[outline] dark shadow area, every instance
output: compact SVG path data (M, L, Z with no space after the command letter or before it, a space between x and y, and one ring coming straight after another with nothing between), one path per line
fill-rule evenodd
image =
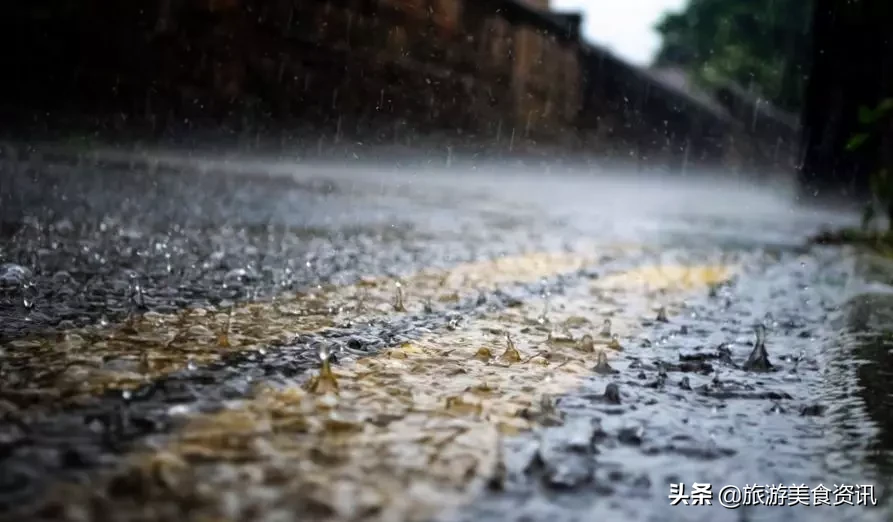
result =
M296 151L306 157L325 157L358 144L396 157L436 150L439 157L449 154L505 158L611 158L646 166L662 165L677 170L706 166L769 172L790 172L795 164L798 121L763 110L759 118L772 123L754 126L754 108L762 102L737 95L735 109L699 86L679 84L662 72L632 65L581 39L581 15L553 12L516 0L395 2L382 0L230 1L144 0L124 4L110 0L93 0L83 3L43 0L8 6L0 23L0 67L13 79L0 86L1 135L11 143L128 147L139 146Z

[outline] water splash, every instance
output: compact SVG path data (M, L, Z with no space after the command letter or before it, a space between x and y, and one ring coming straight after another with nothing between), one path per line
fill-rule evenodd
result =
M404 301L404 294L403 290L402 285L399 281L395 282L396 292L394 303L394 311L401 312L406 312Z
M508 363L517 363L521 361L521 357L520 353L516 348L513 342L509 333L505 333L506 341L506 349L500 357L499 360Z
M20 265L12 263L7 263L0 266L0 294L9 299L17 300L27 313L33 309L37 296L37 288L31 277L32 274L30 270Z
M485 347L481 347L475 354L473 358L484 363L488 363L492 357L492 353L490 349Z
M611 328L612 324L610 319L605 319L603 323L602 330L601 328L600 335L603 337L610 337L611 335Z
M607 356L604 351L600 350L597 355L596 364L593 368L594 372L601 375L605 375L617 373L608 363Z
M128 299L130 304L129 315L129 319L137 315L140 311L144 311L146 308L145 298L143 286L141 283L139 274L131 271L128 275L128 283L129 287L128 292Z
M577 345L577 350L586 353L593 353L595 350L595 342L593 336L589 334L585 334L580 340Z
M230 337L235 310L233 304L229 308L223 328L218 335L218 345L224 348L228 348L232 346Z
M744 364L742 368L746 371L761 372L767 372L775 370L774 365L771 364L765 344L766 338L766 327L762 324L758 324L754 327L756 338L753 350Z
M551 301L551 293L546 286L546 281L544 280L540 283L544 286L541 295L544 301L544 305L543 310L537 320L538 324L545 324L549 323L548 314L549 316Z
M308 385L308 390L313 393L321 394L338 393L338 383L331 367L331 360L332 354L328 344L324 342L320 342L316 348L318 357L320 360L320 370L318 374L311 379Z

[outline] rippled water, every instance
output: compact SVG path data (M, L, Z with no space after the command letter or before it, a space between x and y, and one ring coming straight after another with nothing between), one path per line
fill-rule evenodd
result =
M609 363L616 373L595 374L559 401L569 425L543 429L505 442L510 473L502 491L485 493L454 515L464 520L677 520L888 519L891 512L843 507L821 510L781 507L758 509L668 508L670 482L726 484L875 484L880 502L886 504L893 477L890 373L892 297L882 294L893 270L867 268L855 253L829 248L802 249L805 238L823 227L853 224L857 216L799 206L783 185L762 188L742 179L691 177L673 179L633 174L482 168L453 172L437 170L321 169L291 165L245 165L241 176L206 165L200 172L152 171L4 165L16 185L2 185L0 268L0 340L16 340L33 333L122 320L147 311L170 314L187 307L225 308L235 302L330 284L345 285L369 274L404 274L507 254L623 243L640 245L637 253L619 257L617 270L643 264L731 264L743 269L731 283L711 293L705 291L672 308L668 323L638 316L627 318L641 326L638 337L617 339L626 349ZM593 315L589 277L583 272L541 288L523 287L516 296L492 296L456 306L466 314L521 302L554 316ZM208 370L191 366L192 375L206 375L207 397L239 395L214 381L237 382L239 374L262 375L308 367L315 353L297 361L271 353ZM452 317L350 328L338 333L377 348L411 338L415 329L459 328ZM767 351L777 371L758 375L741 369L752 349L756 323L768 326ZM591 451L580 456L568 441L591 429L598 440ZM623 315L625 296L596 312ZM549 453L540 469L530 465L536 452ZM189 375L177 377L189 389Z

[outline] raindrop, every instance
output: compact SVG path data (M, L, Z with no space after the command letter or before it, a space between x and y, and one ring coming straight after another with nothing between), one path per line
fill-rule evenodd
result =
M661 306L657 312L656 321L666 323L670 322L669 321L665 307Z
M764 324L759 324L755 326L755 334L756 338L755 345L764 345L766 340L766 328Z
M394 310L398 312L406 312L406 309L404 305L404 295L401 283L399 281L395 283L396 288L396 292L394 304Z
M580 351L588 353L591 353L595 351L594 344L594 338L589 334L585 334L578 343L577 348Z
M774 367L769 360L768 356L768 352L765 346L766 334L766 328L762 323L755 326L756 340L755 345L753 350L744 364L743 369L747 371L764 372L772 371Z
M330 361L332 354L328 345L324 342L320 342L317 347L317 355L320 359L321 365L318 375L311 379L308 387L311 392L320 394L333 393L337 393L338 387L338 383L332 370Z
M231 331L234 314L234 306L230 305L228 313L223 328L218 336L218 344L220 347L227 348L231 347L230 335Z
M235 268L225 274L223 280L222 288L238 288L242 287L250 276L249 271L244 268Z
M505 352L500 356L500 360L504 362L511 363L516 363L521 361L521 356L519 352L516 348L513 342L509 333L506 333L506 342L507 346Z
M31 280L31 271L24 267L13 263L0 265L0 293L14 299L17 298L27 311L33 307L36 294L36 288L34 284Z
M134 314L138 310L145 309L145 300L143 288L140 282L139 275L131 271L128 277L129 281L129 298L131 305L131 314Z
M485 347L481 347L475 354L474 359L478 360L482 362L488 362L492 358L492 354L491 350Z
M617 334L613 334L610 341L608 345L608 347L614 350L622 351L623 349L622 345L620 344L619 339Z
M610 383L605 387L604 397L605 401L614 404L621 404L621 399L619 387L616 383Z
M319 343L317 350L317 354L322 364L324 365L328 362L331 355L328 345L325 343Z
M35 284L29 281L23 285L22 290L22 297L21 301L22 305L26 311L30 311L34 307L37 294L37 289Z
M549 321L548 316L550 309L550 302L547 296L546 298L543 310L540 315L537 319L537 322L542 325L543 324L547 324Z
M605 319L600 334L603 337L610 337L611 335L611 328L612 324L610 319Z
M598 374L605 375L617 373L609 364L606 355L604 351L599 351L597 357L596 364L592 371Z
M456 317L450 319L448 323L447 328L452 331L456 330L459 326L461 319L462 318Z

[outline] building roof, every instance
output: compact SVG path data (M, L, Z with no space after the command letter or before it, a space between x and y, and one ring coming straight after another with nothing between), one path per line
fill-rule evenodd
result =
M519 0L495 0L496 10L511 21L525 23L544 31L555 35L564 40L580 40L580 28L582 21L582 13L561 13L539 9Z
M715 99L709 94L696 88L686 81L682 81L677 73L662 72L641 67L632 64L615 55L603 47L586 42L583 46L583 53L591 58L610 62L612 66L625 71L652 89L658 90L682 103L704 111L725 122L732 123L736 121L726 109Z
M715 97L692 83L688 74L683 70L676 68L650 68L646 69L642 69L644 73L665 87L686 96L712 110L728 114L727 109L721 105Z
M752 108L760 115L774 121L782 124L793 130L799 129L800 123L798 115L783 110L775 106L767 100L748 90L736 83L729 81L724 81L717 90L718 96L724 91L732 96L740 103L742 103Z

